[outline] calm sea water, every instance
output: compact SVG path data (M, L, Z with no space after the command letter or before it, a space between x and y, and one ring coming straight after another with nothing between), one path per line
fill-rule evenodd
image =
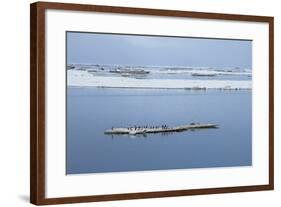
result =
M86 87L82 88L67 88L67 167L66 174L113 172L176 169L239 166L248 166L252 164L251 113L251 90L231 91L209 90L205 91L175 90L115 89ZM192 123L191 122L210 123L219 124L219 129L206 129L165 134L152 134L132 136L126 135L105 135L104 131L113 127L125 127L137 125L163 125L174 126Z

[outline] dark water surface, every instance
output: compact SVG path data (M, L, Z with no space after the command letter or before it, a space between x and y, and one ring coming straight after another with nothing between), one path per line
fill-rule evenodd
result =
M67 95L67 174L86 173L113 172L195 168L223 167L232 166L248 166L252 164L251 100L251 90L229 91L211 90L203 91L181 90L110 89L90 87L82 88L67 88ZM126 135L105 135L104 131L113 127L127 127L137 125L163 125L174 126L188 124L192 122L219 124L219 129L206 129L165 134L152 134L132 136Z

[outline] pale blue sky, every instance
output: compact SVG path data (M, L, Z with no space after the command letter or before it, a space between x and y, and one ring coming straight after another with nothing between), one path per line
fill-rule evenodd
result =
M68 64L75 63L111 64L130 65L155 65L159 66L163 65L178 66L199 66L222 67L231 67L252 68L252 41L238 40L207 39L197 38L186 38L168 37L150 36L122 35L104 34L90 33L67 32L67 60Z

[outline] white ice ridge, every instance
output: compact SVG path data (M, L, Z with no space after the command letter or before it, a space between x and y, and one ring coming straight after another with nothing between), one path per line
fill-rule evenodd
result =
M80 71L68 70L67 73L67 86L75 86L79 87L88 86L100 87L123 88L134 88L157 89L224 89L228 90L237 89L252 89L252 80L194 80L172 79L139 79L124 77L114 77L98 76L94 76L89 73L85 71Z
M224 71L206 70L174 70L170 69L172 70L167 69L169 70L150 70L151 73L169 74L194 74L211 75L241 75L239 76L244 75L251 76L251 72L232 72Z

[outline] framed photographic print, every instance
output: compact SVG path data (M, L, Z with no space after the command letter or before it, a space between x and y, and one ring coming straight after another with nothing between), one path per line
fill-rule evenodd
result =
M31 102L30 182L31 202L38 205L131 199L269 190L274 189L273 149L273 17L179 11L60 3L38 2L31 4L31 76Z

